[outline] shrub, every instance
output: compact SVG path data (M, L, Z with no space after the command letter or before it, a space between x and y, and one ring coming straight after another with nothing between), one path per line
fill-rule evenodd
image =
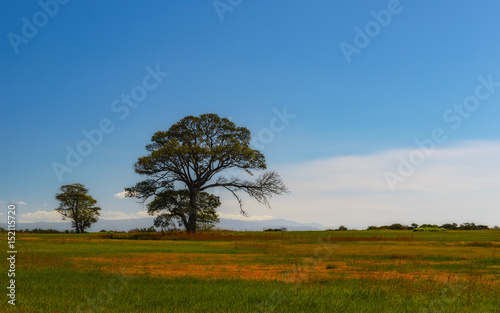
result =
M446 231L447 229L439 227L421 227L423 226L416 228L412 231L438 231L436 232Z
M326 229L326 231L348 231L348 228L342 225L339 228L335 229Z
M281 228L272 229L270 228L268 229L264 229L265 232L274 231L287 231L287 228L283 227Z
M149 233L156 232L156 228L155 230L154 226L152 226L148 228L137 228L129 230L128 233Z

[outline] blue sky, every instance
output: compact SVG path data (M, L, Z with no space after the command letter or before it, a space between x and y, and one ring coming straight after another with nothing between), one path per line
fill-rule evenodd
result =
M475 222L493 225L500 224L500 176L496 176L500 141L500 86L500 41L495 34L500 27L500 4L496 1L369 1L190 1L67 1L2 1L1 5L0 77L2 110L0 117L1 162L0 201L5 205L16 201L25 221L54 220L53 209L58 206L54 198L60 185L81 182L88 187L109 218L144 216L144 208L131 200L113 196L140 180L131 168L156 130L164 130L185 116L214 112L250 129L267 158L269 169L279 169L292 192L289 196L272 199L272 211L250 200L246 202L251 218L281 218L334 225L360 226L396 222ZM85 138L81 131L91 131L107 121L112 130L60 180L52 168L55 161L66 165L67 147L75 150ZM224 217L237 217L238 208L228 195L221 193L224 203L220 210ZM134 93L137 100L126 116L123 96ZM436 144L428 153L416 145L415 140ZM440 143L433 139L434 130L441 129ZM341 48L348 46L357 52L346 55ZM161 72L157 80L150 76L152 71ZM401 167L406 159L414 170ZM277 115L290 115L285 123ZM458 112L455 105L469 107Z

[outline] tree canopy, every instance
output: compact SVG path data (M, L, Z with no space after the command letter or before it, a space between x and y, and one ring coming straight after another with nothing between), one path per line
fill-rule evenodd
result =
M76 183L71 185L65 185L60 187L61 193L56 194L55 198L60 202L59 207L54 210L62 214L63 220L70 219L72 222L72 227L75 228L75 233L82 233L94 223L97 222L99 217L101 208L95 206L98 201L88 194L88 191L83 184Z
M183 183L189 192L189 199L187 225L187 232L195 232L198 213L198 198L200 193L211 188L221 187L231 192L234 197L238 200L241 212L244 215L243 202L238 192L243 191L258 201L269 206L269 198L275 195L280 195L288 192L278 173L274 171L265 172L252 181L244 180L235 176L225 177L221 174L230 169L237 169L253 177L255 171L267 169L264 155L259 151L250 147L251 134L249 130L244 127L238 127L227 118L222 118L215 114L204 114L197 117L193 116L187 116L172 126L166 131L159 131L154 134L150 144L146 145L147 155L138 159L134 166L135 172L148 178L130 188L126 188L126 194L130 197L136 197L144 201L149 198L165 192L175 190L175 183Z

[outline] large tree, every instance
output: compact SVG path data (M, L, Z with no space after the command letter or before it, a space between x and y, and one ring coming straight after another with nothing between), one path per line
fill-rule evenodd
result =
M95 206L98 201L88 194L88 191L83 184L76 183L71 185L65 185L60 187L61 193L56 194L55 198L60 202L60 204L56 211L62 214L63 220L70 219L72 222L72 226L75 230L76 233L82 233L94 223L97 222L100 215L101 208Z
M154 198L147 206L149 215L157 215L154 222L154 227L169 228L174 228L178 225L188 229L190 194L189 190L165 190L154 197ZM196 228L209 229L214 227L216 223L220 222L216 210L221 204L219 197L210 194L205 192L200 192L198 196L198 206Z
M266 170L266 163L264 155L259 151L250 147L251 134L249 130L243 127L238 127L227 118L221 118L215 114L205 114L198 117L192 116L185 117L165 131L159 131L154 134L150 143L146 147L148 154L138 159L134 166L135 172L148 178L138 183L134 187L126 188L126 196L139 198L144 202L149 198L165 192L174 190L174 184L182 183L189 191L189 204L187 208L187 231L191 233L196 232L199 194L207 189L221 187L229 191L238 200L240 208L242 214L246 214L243 208L243 201L237 192L242 191L260 202L269 206L269 197L287 193L287 189L283 183L278 173L274 171L265 172L252 181L244 180L236 176L224 177L222 173L232 169L238 169L252 176L256 170Z

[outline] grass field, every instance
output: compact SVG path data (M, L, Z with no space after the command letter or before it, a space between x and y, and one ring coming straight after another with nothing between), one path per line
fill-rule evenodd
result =
M229 232L217 231L195 235L179 234L170 235L109 233L43 235L17 234L16 287L16 307L9 305L6 294L0 306L0 312L500 312L500 230L434 232L379 231L321 232ZM1 275L4 288L8 286L7 263L5 259L1 263ZM3 246L7 248L7 239L4 233L1 238Z

